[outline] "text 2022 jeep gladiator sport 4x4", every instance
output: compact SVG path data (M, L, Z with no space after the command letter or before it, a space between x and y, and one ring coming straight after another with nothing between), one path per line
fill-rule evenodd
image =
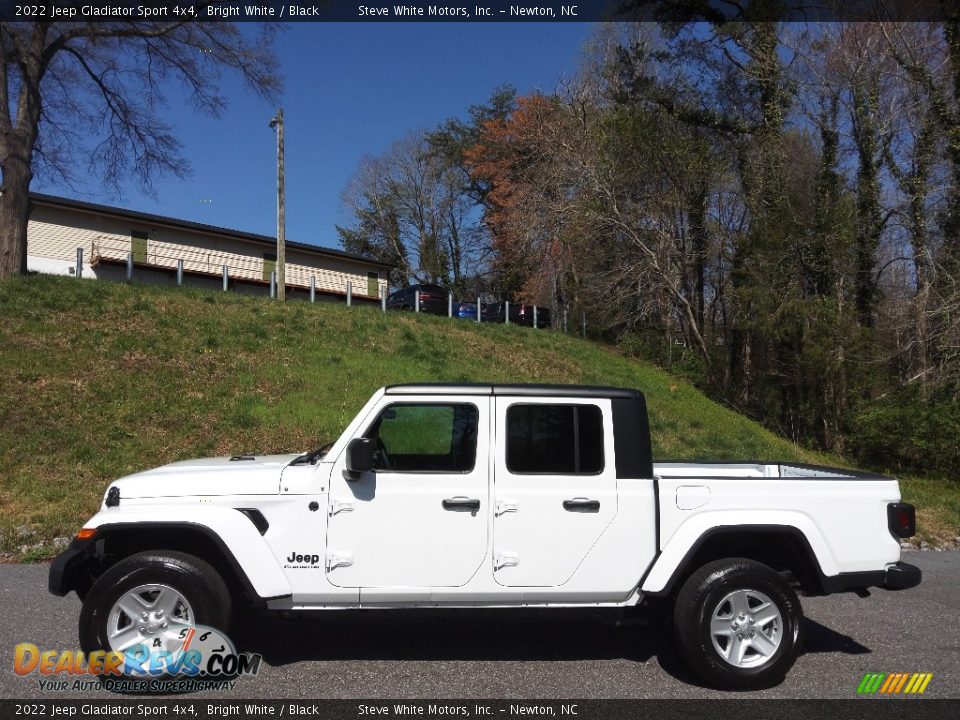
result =
M476 607L631 607L655 597L670 602L677 641L686 661L704 681L722 688L756 688L779 681L795 660L802 630L802 612L797 593L815 595L877 587L902 590L920 583L920 569L900 561L900 539L914 534L914 507L901 502L897 480L859 472L787 463L653 463L644 395L631 389L535 385L401 385L378 390L332 446L301 455L251 456L183 461L112 482L99 511L51 566L48 588L59 596L74 590L83 599L79 639L84 650L121 650L145 642L176 652L186 625L226 627L232 609L248 603L289 612L344 608Z

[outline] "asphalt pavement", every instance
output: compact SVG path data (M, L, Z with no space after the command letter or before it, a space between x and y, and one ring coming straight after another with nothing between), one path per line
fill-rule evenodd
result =
M415 612L370 610L316 612L301 620L259 615L247 619L230 633L241 650L260 653L265 663L258 676L239 679L237 689L199 693L191 697L400 699L405 698L491 699L552 698L728 698L740 695L699 687L679 662L669 633L662 628L642 625L618 626L589 615L540 610ZM919 588L900 592L874 591L868 599L849 594L802 599L807 620L804 652L783 684L748 696L759 698L852 698L865 672L917 672L934 673L924 698L960 698L960 552L906 552L904 559L921 567L925 576ZM47 565L0 565L0 699L116 697L103 689L81 693L41 691L36 674L20 677L13 672L14 645L27 641L43 649L76 650L80 602L74 594L61 599L46 592Z

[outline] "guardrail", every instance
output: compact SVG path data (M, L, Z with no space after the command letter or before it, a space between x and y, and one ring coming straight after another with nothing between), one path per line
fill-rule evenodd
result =
M132 279L135 266L159 270L171 270L177 272L178 284L182 284L183 272L212 277L225 277L229 280L236 280L259 283L271 283L271 274L266 273L270 262L226 251L194 249L179 246L173 247L166 243L147 240L143 255L139 259L131 249L130 241L124 238L101 236L92 241L90 252L90 263L93 267L103 261L126 263L128 270L128 279ZM286 286L305 290L333 292L344 295L354 293L352 282L339 273L291 263L285 266ZM378 298L365 293L356 293L367 298Z
M269 283L270 298L276 297L276 271L271 272L268 280L264 279L265 266L263 261L223 251L215 251L163 248L161 243L147 243L142 259L136 261L128 240L104 236L92 240L90 255L90 265L95 268L102 261L126 263L128 281L133 279L135 267L175 271L178 286L182 286L185 272L212 277L222 276L224 292L229 290L231 280L238 280ZM310 302L315 302L317 291L327 291L345 295L347 306L353 305L353 282L336 273L297 265L287 265L287 286L308 290ZM451 291L448 293L447 316L452 318L454 305L468 303L476 307L476 322L526 324L515 319L511 322L511 303L504 300L501 320L499 306L495 318L484 319L484 305L478 297L476 301L455 301ZM543 328L545 324L538 317L538 306L521 305L522 313L531 313L531 325L534 329ZM77 247L77 278L82 277L84 248ZM568 333L568 314L564 309L559 330ZM387 311L387 293L379 292L381 311ZM415 291L415 312L421 312L420 292ZM586 338L586 314L581 315L581 332ZM374 296L362 295L366 300ZM546 328L553 324L548 319Z

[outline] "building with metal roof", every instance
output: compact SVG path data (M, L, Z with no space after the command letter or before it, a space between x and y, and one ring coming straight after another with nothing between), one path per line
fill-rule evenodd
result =
M131 210L31 192L31 212L28 228L28 271L76 275L79 257L81 277L120 280L129 279L148 283L188 285L230 290L248 294L268 294L276 262L276 238ZM357 302L378 302L386 292L390 265L374 259L306 243L286 242L286 284L288 297L310 298L311 286L316 299L342 301L349 292Z

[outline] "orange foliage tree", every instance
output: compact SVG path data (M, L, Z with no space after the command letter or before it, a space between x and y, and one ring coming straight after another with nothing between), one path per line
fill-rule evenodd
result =
M556 100L540 93L518 98L515 110L504 119L491 119L483 124L479 142L464 154L472 178L489 186L484 217L493 253L492 270L500 292L528 302L557 306L565 303L562 285L563 277L569 266L569 254L564 238L564 214L556 212L570 186L553 150L554 142L564 123L563 113Z

